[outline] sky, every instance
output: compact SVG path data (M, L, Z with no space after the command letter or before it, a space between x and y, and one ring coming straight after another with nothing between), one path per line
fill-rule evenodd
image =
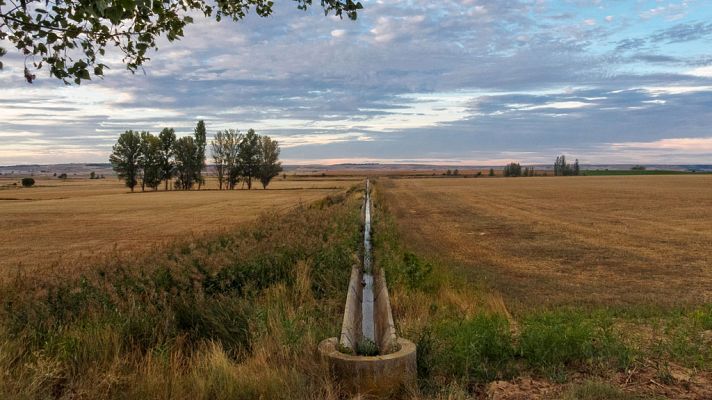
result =
M239 22L197 19L179 42L161 41L142 71L132 74L124 69L114 53L108 53L110 69L104 78L70 87L41 70L34 84L25 83L22 72L24 58L8 49L0 75L0 165L78 162L106 162L118 135L128 129L158 132L164 127L174 127L179 135L191 134L198 119L205 120L210 137L220 129L251 129L278 139L284 163L290 164L361 162L493 165L509 162L551 163L558 153L589 163L712 164L712 1L623 0L400 0L364 1L357 22L325 15L317 5L307 12L297 10L295 1L281 0L269 19L251 15Z

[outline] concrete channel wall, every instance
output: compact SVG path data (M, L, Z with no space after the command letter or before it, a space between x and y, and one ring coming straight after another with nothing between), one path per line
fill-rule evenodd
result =
M378 269L374 278L375 300L374 319L376 339L380 354L389 354L398 351L398 345L393 317L384 273L383 269Z
M396 332L384 272L381 268L374 275L374 310L375 342L379 349L379 354L383 355L398 351ZM363 338L361 326L362 320L361 305L363 288L361 270L357 264L352 269L345 306L341 332L339 342L341 346L355 351L357 345Z
M361 336L361 305L362 291L360 266L357 264L352 267L351 276L348 289L340 338L339 343L343 347L355 350Z
M369 219L365 210L371 211L370 195L366 195L362 210L366 221L364 232L365 252L363 262L366 266L359 264L352 266L340 337L324 339L319 345L319 352L329 365L334 378L338 380L342 388L352 393L375 395L381 397L397 392L405 386L414 385L416 377L416 345L406 339L397 337L384 271L375 263L371 263L370 242ZM356 354L359 343L365 339L366 333L371 334L378 349L378 356L363 356ZM363 306L367 301L364 294L364 290L369 290L369 307ZM372 278L372 287L367 281ZM367 181L366 190L371 188ZM370 271L364 272L365 267Z

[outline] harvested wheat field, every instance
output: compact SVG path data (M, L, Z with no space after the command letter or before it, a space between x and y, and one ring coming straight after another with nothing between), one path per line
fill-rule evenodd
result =
M142 250L171 243L192 240L195 236L220 232L256 218L264 212L284 211L300 204L306 204L343 190L354 183L348 180L289 180L275 179L267 190L258 189L225 191L211 190L141 192L131 193L119 182L114 179L97 180L79 179L38 179L35 188L10 187L6 181L0 197L0 268L5 276L20 272L26 273L38 269L67 269L90 263L93 259ZM211 189L217 185L209 180L207 187Z
M455 265L459 274L487 282L505 296L511 306L528 308L543 305L634 305L660 307L709 303L712 299L712 175L692 176L547 177L496 179L382 179L380 183L383 197L396 220L404 241L419 252Z

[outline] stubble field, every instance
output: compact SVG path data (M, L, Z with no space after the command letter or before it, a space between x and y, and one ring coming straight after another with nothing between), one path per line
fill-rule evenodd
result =
M390 179L382 182L384 196L397 221L405 242L412 247L456 265L458 272L485 280L503 295L513 308L546 305L629 305L664 306L712 303L712 175L694 176L644 176L498 179Z
M9 179L0 180L0 245L0 268L5 276L36 271L62 273L95 262L103 257L124 256L172 243L189 241L204 234L220 232L256 218L264 212L284 211L300 204L308 204L352 185L350 180L317 179L283 180L280 176L265 190L260 189L246 190L218 191L216 182L209 179L206 190L131 193L116 179L91 180L87 179L69 179L65 181L50 178L38 179L34 188L14 187Z

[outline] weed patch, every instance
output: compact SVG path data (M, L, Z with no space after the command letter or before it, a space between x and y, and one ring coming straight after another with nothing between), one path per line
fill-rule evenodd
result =
M437 347L437 354L433 368L442 374L482 382L511 377L515 352L507 318L497 315L478 314L471 318L457 321L451 320L443 322L435 328L436 335L434 339Z
M565 372L568 367L584 367L594 368L611 365L625 367L630 362L626 355L630 353L612 330L611 323L604 319L589 316L582 312L570 310L559 310L536 313L525 318L522 324L522 330L519 339L519 353L534 368L557 380L565 380Z

